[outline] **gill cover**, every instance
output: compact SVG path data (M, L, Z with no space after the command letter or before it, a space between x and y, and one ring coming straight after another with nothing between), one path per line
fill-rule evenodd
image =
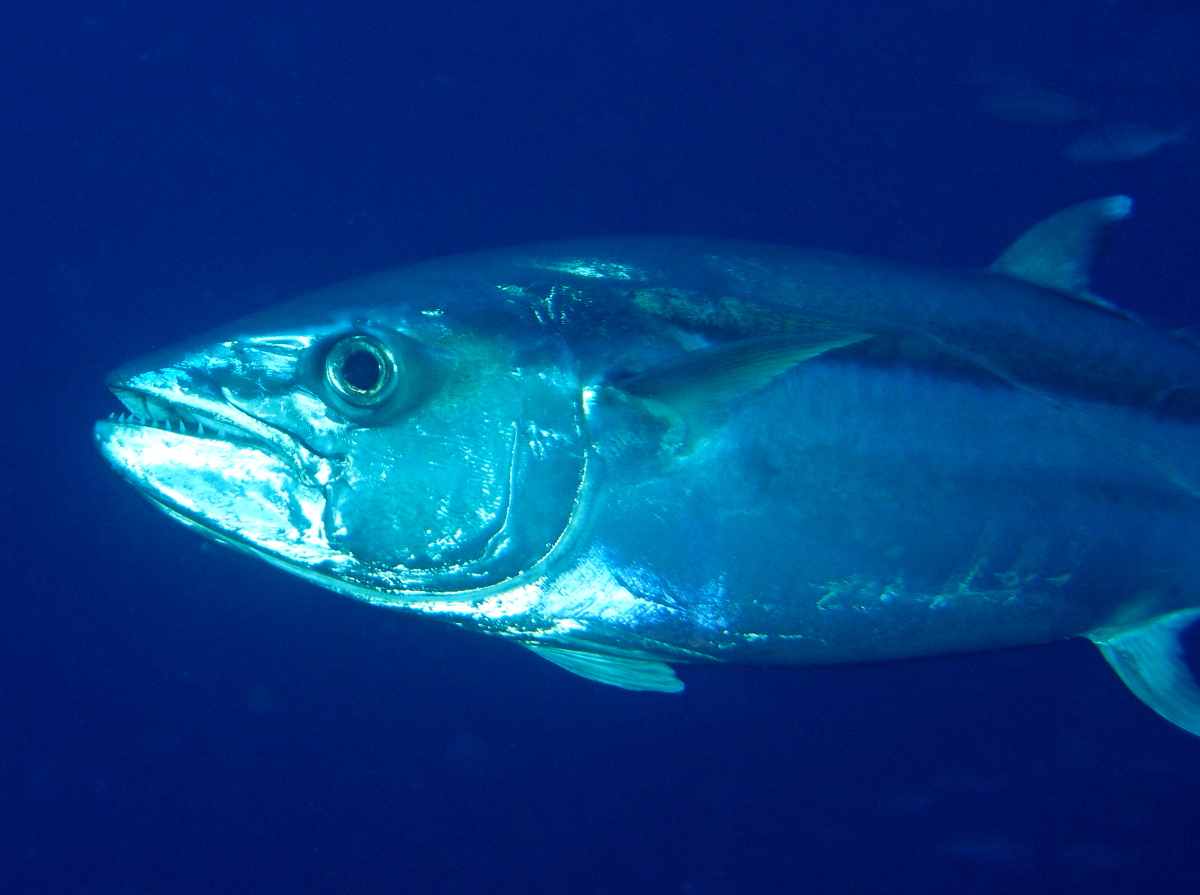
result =
M347 419L336 453L341 457L327 489L326 525L330 546L403 581L403 588L443 593L472 590L505 582L529 570L550 551L569 523L582 482L584 460L578 391L558 340L545 340L531 350L498 340L462 336L431 347L408 336L375 328L337 335L313 347L317 367L307 374L332 413Z

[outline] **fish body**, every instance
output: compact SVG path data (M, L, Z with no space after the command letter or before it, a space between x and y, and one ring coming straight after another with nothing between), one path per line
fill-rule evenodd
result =
M1088 128L1064 148L1062 153L1065 158L1080 164L1108 164L1146 157L1169 145L1185 142L1191 129L1190 124L1171 130L1166 130L1132 122L1117 122Z
M1119 197L1075 206L1033 228L986 271L956 271L760 244L688 239L607 239L492 252L428 262L322 290L116 371L109 384L131 414L96 425L100 451L147 497L183 523L335 591L508 638L583 676L631 689L679 690L675 663L829 663L940 654L1089 635L1137 695L1169 719L1200 734L1200 696L1180 655L1177 635L1200 605L1200 349L1124 316L1087 290L1087 269L1097 237L1130 206Z
M1094 117L1094 110L1070 94L1031 85L1018 85L984 93L980 100L980 109L994 119L1011 124L1052 128L1067 128Z

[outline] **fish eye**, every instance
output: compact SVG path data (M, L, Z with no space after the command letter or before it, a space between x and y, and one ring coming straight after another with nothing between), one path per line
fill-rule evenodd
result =
M326 356L324 364L324 378L329 388L339 397L355 407L366 408L374 407L387 399L394 390L399 379L396 360L387 345L372 336L359 333L342 339L333 345Z

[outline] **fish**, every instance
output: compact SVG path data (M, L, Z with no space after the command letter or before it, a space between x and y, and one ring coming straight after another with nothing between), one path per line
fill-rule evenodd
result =
M1063 157L1079 164L1098 165L1132 160L1148 156L1169 145L1186 142L1193 123L1169 130L1131 122L1121 122L1095 126L1087 129L1061 150Z
M1030 86L989 91L980 98L980 108L986 114L999 121L1012 124L1051 128L1064 128L1074 126L1095 116L1094 110L1072 95L1059 91Z
M1003 69L983 68L973 73L971 83L979 92L979 110L1003 123L1048 128L1066 128L1094 118L1096 110L1089 104L1063 89L1047 86L1039 79L1023 73Z
M1090 291L1090 267L1107 233L1133 206L1125 196L1081 202L1033 226L985 269L951 269L759 243L680 237L616 237L483 252L421 262L313 292L118 368L106 383L125 409L94 425L99 452L149 502L189 528L336 593L509 640L584 678L631 690L680 692L679 666L835 664L966 652L1088 637L1136 696L1169 721L1200 736L1200 692L1183 656L1179 635L1200 613L1200 348L1140 321Z

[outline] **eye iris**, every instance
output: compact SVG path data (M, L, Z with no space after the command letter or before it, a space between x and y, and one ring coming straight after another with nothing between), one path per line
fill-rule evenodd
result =
M372 336L357 334L343 339L332 347L325 360L324 378L327 386L336 397L356 407L363 408L373 407L389 399L397 387L397 366L393 353L387 346Z
M368 393L376 389L379 385L382 378L382 370L379 359L370 351L359 349L351 352L343 361L340 372L342 380L352 389L359 392Z

